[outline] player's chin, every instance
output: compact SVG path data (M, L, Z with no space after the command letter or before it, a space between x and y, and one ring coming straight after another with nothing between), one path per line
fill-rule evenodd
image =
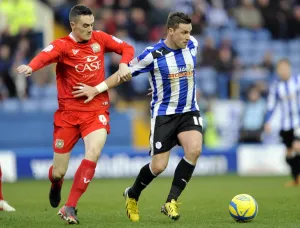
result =
M186 48L186 45L183 45L179 48L184 49Z
M187 47L187 43L183 43L181 47L183 49Z
M85 41L87 41L91 39L91 34L89 34L84 37Z

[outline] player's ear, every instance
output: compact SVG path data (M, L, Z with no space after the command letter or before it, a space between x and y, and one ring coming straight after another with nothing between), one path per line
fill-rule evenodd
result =
M71 21L70 24L70 26L73 30L75 27L75 22Z
M172 35L174 33L174 29L172 28L168 28L168 33Z

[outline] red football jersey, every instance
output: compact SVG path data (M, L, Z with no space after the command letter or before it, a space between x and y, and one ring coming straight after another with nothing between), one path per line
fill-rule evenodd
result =
M78 98L74 98L72 92L75 85L80 82L94 87L105 80L104 57L104 53L109 52L114 52L122 55L121 63L125 63L128 64L132 59L134 55L134 50L132 46L113 36L101 31L93 31L91 39L85 43L80 43L76 42L72 34L54 41L33 59L28 65L35 71L43 67L52 63L57 63L56 70L56 74L58 94L58 98L59 110L82 111L97 111L109 108L109 99L107 91L96 96L91 102L84 104L86 97Z

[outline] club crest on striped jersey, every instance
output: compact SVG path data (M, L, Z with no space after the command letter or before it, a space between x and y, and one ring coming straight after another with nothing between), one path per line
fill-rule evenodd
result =
M194 56L196 56L196 49L194 48L193 47L190 51L192 56L196 57Z
M193 69L192 64L186 64L186 66L182 67L178 67L178 72L189 72L193 71Z
M94 53L100 52L101 50L100 44L96 43L94 43L90 45Z

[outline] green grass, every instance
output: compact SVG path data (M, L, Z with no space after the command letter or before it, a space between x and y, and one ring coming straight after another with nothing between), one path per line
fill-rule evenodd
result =
M160 213L160 207L165 200L172 180L168 178L158 178L143 192L139 203L141 219L139 223L133 223L128 220L125 213L122 192L124 188L132 184L133 179L102 179L94 180L90 185L88 190L78 204L78 215L80 222L80 227L100 227L107 228L146 227L156 228L167 227L189 227L193 228L200 227L218 227L222 228L233 227L256 227L260 228L269 227L300 227L300 188L293 188L287 189L282 186L290 178L286 177L248 177L226 176L218 176L214 177L194 177L180 198L181 203L180 207L181 217L179 221L174 222ZM56 214L58 209L51 208L48 202L49 183L45 181L20 181L13 184L4 183L4 196L16 209L16 213L0 213L0 228L19 227L35 228L40 227L66 227L65 223ZM251 195L257 200L259 207L258 215L251 223L241 224L235 222L228 213L228 204L232 197L240 193L246 193ZM71 181L66 181L63 188L63 203L66 199L71 185Z

